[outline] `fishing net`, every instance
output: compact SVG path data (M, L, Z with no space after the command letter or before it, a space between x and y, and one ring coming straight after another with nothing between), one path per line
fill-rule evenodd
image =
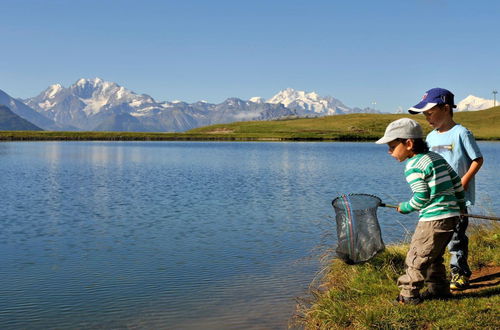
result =
M348 195L341 195L333 200L332 204L336 214L336 218L338 242L338 246L336 250L338 257L350 264L363 262L369 260L378 252L385 248L381 235L381 232L376 213L378 208L381 204L381 200L376 196L365 194L350 194Z

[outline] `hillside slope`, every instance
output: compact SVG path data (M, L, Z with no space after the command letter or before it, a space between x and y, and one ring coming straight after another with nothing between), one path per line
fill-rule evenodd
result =
M19 131L17 130L30 131L34 131L32 130L38 131L42 130L42 129L12 112L7 106L0 105L0 130Z
M429 132L431 128L422 115L398 114L351 114L347 115L312 118L251 122L243 122L215 125L189 130L186 134L207 134L219 136L245 138L278 138L302 139L351 140L376 139L383 135L386 127L391 121L404 117L408 117L417 120L424 129L425 133ZM500 106L491 109L473 112L461 112L454 115L455 121L470 129L478 140L500 140Z

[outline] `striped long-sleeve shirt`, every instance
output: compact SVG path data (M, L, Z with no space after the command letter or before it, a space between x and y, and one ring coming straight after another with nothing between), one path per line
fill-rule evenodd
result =
M410 186L414 196L407 202L404 202L399 205L401 213L408 213L419 210L420 212L420 221L428 221L437 220L460 215L460 210L465 209L464 192L460 178L443 157L433 151L415 155L407 161L405 172L406 179Z

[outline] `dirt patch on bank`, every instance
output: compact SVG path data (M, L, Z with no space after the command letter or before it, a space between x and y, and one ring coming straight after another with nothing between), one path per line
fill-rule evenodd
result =
M466 295L470 293L476 293L483 290L493 288L500 288L500 266L487 266L473 272L470 281L470 285L468 289L464 290L457 291L453 291L453 295Z
M234 133L234 131L233 129L223 128L217 128L211 131L208 131L205 133L210 134L227 134Z

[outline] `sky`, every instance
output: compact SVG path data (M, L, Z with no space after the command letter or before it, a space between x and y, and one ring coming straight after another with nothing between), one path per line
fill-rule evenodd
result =
M137 93L150 95L157 101L183 100L190 103L202 100L218 104L231 96L247 100L255 96L270 98L281 90L291 88L335 97L350 107L373 107L386 112L393 112L399 107L406 109L419 101L426 90L435 87L447 88L454 93L457 102L471 94L482 98L493 99L492 91L500 89L500 1L492 0L391 0L385 1L297 0L207 0L203 1L105 0L0 0L1 17L0 26L0 89L17 99L36 96L50 85L58 83L67 87L81 78L99 78L116 83Z

